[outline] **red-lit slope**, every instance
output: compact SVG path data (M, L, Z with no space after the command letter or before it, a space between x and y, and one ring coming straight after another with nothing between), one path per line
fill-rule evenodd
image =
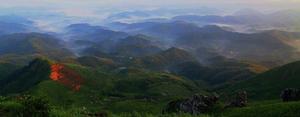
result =
M64 85L65 86L70 88L74 90L75 91L81 90L80 89L80 88L83 82L83 78L77 73L71 69L61 64L52 64L51 67L51 71L50 78L55 81Z

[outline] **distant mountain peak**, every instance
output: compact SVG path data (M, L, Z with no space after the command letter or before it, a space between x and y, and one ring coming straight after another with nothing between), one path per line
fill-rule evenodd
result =
M174 47L172 47L168 49L167 48L166 52L173 52L182 51L183 53L184 50Z
M200 28L203 30L205 30L205 32L227 32L227 31L223 29L223 28L216 25L207 25Z
M80 23L76 24L72 24L68 26L67 25L67 29L72 29L70 30L75 29L80 29L78 28L87 29L107 29L107 28L100 26L96 26L86 23Z
M174 47L172 47L162 52L161 55L163 53L165 55L169 55L171 57L172 56L176 57L177 56L178 58L178 54L179 55L183 57L191 57L192 59L191 55L192 56L190 53L182 49Z
M148 43L152 43L150 42L151 40L151 38L145 35L141 34L136 34L138 35L130 36L129 36L125 38L120 41L120 44L129 45L141 44L145 43L144 44Z

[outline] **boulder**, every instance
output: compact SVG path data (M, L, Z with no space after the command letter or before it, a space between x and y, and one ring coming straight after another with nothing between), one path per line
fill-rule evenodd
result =
M300 90L295 88L286 88L286 89L282 91L280 96L283 102L295 101L299 101L300 99Z
M237 93L235 97L230 103L230 104L225 107L243 107L247 106L247 92L245 91L241 91Z
M169 103L168 104L166 109L164 109L163 113L178 113L180 112L194 114L199 114L204 113L210 111L210 110L217 102L219 97L216 95L211 96L199 95L195 95L186 99L176 100Z

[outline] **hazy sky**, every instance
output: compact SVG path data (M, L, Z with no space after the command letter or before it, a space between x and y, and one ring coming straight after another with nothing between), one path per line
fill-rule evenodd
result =
M274 7L278 7L282 6L283 7L300 5L300 0L0 0L1 2L0 6L5 7L20 7L18 6L27 7L74 7L82 7L80 8L94 7L98 6L99 7L122 7L120 6L129 7L146 6L150 7L177 6L188 6L192 5L195 6L199 5L204 6L229 6L227 5L233 6L237 5L248 6L259 7L257 6Z
M300 0L1 0L0 8L16 8L20 7L33 8L45 8L50 9L54 11L57 11L72 15L72 14L93 15L94 10L119 9L143 9L148 8L146 9L157 8L193 8L206 6L207 7L220 8L218 9L234 8L239 9L244 7L245 8L267 9L276 8L280 9L285 8L296 8L300 6Z

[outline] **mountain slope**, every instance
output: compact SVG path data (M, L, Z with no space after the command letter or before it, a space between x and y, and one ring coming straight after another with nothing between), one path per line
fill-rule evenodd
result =
M206 83L209 86L214 87L223 86L223 85L235 83L249 79L258 74L252 71L248 68L247 64L237 63L236 62L236 66L232 66L222 67L220 64L220 67L214 66L216 67L208 67L196 62L185 62L174 66L170 69L171 72L178 75L183 76L194 81L198 82L202 82Z
M173 47L163 51L159 52L159 53L143 57L137 59L133 61L133 65L143 66L143 68L146 68L156 70L168 70L170 66L171 67L185 62L192 61L196 61L196 60L191 54L184 50L177 48Z
M17 34L14 34L1 36L0 39L0 56L10 56L14 55L21 56L29 56L33 55L36 56L43 56L48 57L52 59L60 59L66 57L72 57L73 55L69 50L65 48L63 42L51 36L46 34L34 33L21 33Z
M4 16L0 16L0 35L7 34L18 33L22 33L29 32L33 30L37 30L36 29L33 25L33 22L23 17L18 16L14 15L2 15Z
M210 57L212 53L216 54L212 56L219 55L240 60L253 62L261 64L265 66L272 67L288 63L289 62L294 61L300 58L299 53L299 33L281 31L277 31L273 30L256 33L246 33L232 32L224 29L224 28L214 25L207 25L199 28L196 24L180 21L176 21L174 22L163 23L151 22L139 23L127 24L125 27L131 32L139 33L152 36L161 39L161 42L167 42L166 46L167 45L175 47L182 48L186 50L192 54L200 60L203 60L209 58L200 52L208 52ZM273 65L269 64L272 63Z
M132 56L136 57L137 56L144 56L154 54L159 52L163 50L160 48L158 43L155 43L155 40L150 40L153 39L153 38L142 35L137 35L135 36L130 36L126 38L122 39L116 43L114 53L116 53L119 55Z
M178 98L192 95L199 92L205 92L191 81L168 73L150 72L132 68L124 69L119 69L107 71L79 65L75 64L63 64L51 62L40 59L36 59L27 66L15 72L6 78L0 80L1 85L0 90L1 95L5 94L9 95L14 93L23 94L23 93L32 95L45 97L49 100L51 104L64 108L77 107L85 107L91 110L108 110L114 112L128 112L132 111L132 108L136 108L136 111L143 111L152 107L156 107L151 112L160 112L164 104L167 104L169 100L177 99ZM125 105L132 104L130 109ZM141 104L146 106L140 107Z
M0 33L1 35L6 34L19 33L26 32L30 30L29 27L26 26L26 25L15 23L1 22L0 20Z
M112 41L113 40L102 41L97 43L93 43L90 47L86 47L81 53L83 55L96 56L103 57L107 56L118 57L140 57L155 54L161 51L163 51L162 50L160 46L162 45L155 39L154 38L143 35L137 35L133 36L128 36L128 37Z
M300 70L300 62L294 62L271 70L264 73L260 74L255 77L250 79L228 87L228 88L223 89L228 92L229 92L233 90L244 90L248 91L251 100L252 99L278 99L281 92L283 90L286 88L300 88L299 82Z
M104 40L108 40L113 39L111 40L122 38L124 38L129 35L123 32L113 31L108 29L104 27L98 26L93 26L89 24L72 24L66 28L67 32L66 33L72 41L73 40L87 40L95 42L103 41Z
M0 76L0 80L3 78L5 78L14 71L18 68L19 68L19 66L9 63L5 62L1 62L0 60L0 74L1 72Z
M5 94L20 93L27 90L41 82L47 79L50 73L50 66L48 61L46 60L39 59L35 59L27 66L24 67L16 71L4 78L0 79L0 94Z
M290 44L291 43L299 43L296 38L299 38L297 34L282 32L279 34L275 35L274 32L266 32L250 34L236 33L223 30L215 26L210 26L208 27L204 27L195 32L191 32L184 35L177 39L175 43L179 47L185 48L189 50L197 55L201 57L201 53L197 54L198 48L208 50L228 58L233 58L239 60L253 61L269 66L271 66L263 62L267 61L271 62L274 61L275 65L279 65L287 63L299 59L299 54L298 47ZM210 31L204 31L208 29Z

